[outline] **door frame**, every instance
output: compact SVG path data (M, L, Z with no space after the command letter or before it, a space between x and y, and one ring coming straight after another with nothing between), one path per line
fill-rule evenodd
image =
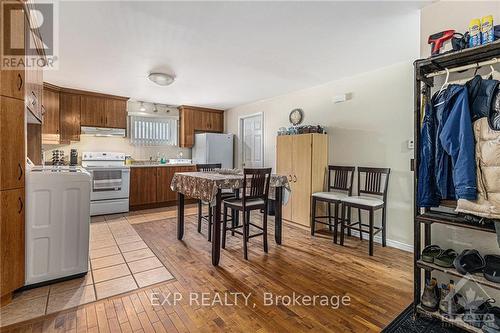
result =
M264 165L264 113L262 112L258 112L256 113L240 116L238 118L238 131L240 139L239 142L238 147L239 151L238 158L239 159L238 164L240 168L243 168L244 155L243 146L244 138L243 127L244 129L243 123L245 119L260 116L261 120L262 130L262 138L260 147L262 159L262 163L261 167L265 166Z

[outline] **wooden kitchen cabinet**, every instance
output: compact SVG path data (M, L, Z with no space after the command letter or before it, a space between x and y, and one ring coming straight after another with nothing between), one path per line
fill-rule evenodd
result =
M59 91L44 87L43 96L43 107L45 108L45 112L43 116L42 131L42 135L60 135L60 96Z
M25 192L23 187L18 189L0 191L0 254L1 258L0 263L0 287L2 303L6 300L10 300L11 292L23 286L25 277L25 225L24 221L25 217Z
M191 172L196 171L196 165L182 166L169 165L158 167L154 166L136 167L131 168L130 181L130 195L129 200L130 210L136 210L140 209L175 205L177 197L177 193L171 190L170 186L173 177L176 172Z
M60 139L62 140L79 141L80 137L80 120L81 100L81 96L76 94L71 93L61 92L60 95Z
M1 77L0 82L0 95L14 98L24 100L25 94L25 70L24 66L20 66L17 68L12 68L8 70L1 70L0 73ZM11 40L6 40L6 46L12 43L24 55L25 43L26 45L25 39L26 19L21 15L6 15L5 18L14 20L2 25L5 30L2 35ZM2 20L4 17L3 6L17 6L14 3L2 5L0 9ZM20 10L21 8L21 4L17 4Z
M121 128L126 129L127 125L127 98L122 98L118 99L110 97L103 97L83 94L81 98L81 126L85 126L109 128Z
M114 128L120 128L127 129L127 99L117 99L107 98L105 105L105 127Z
M192 147L194 144L194 134L197 132L205 132L222 133L224 129L224 111L220 110L188 106L182 105L184 106L179 107L179 143L180 147Z
M100 127L105 127L105 117L106 113L105 110L106 100L101 97L81 95L81 116L80 120L81 122L81 126Z
M25 72L23 68L18 70L7 70L1 71L1 87L0 85L1 92L0 94L4 96L20 99L24 99L25 91Z
M308 228L310 227L311 201L311 195L315 192L323 191L328 161L328 137L324 134L300 134L302 135L280 136L277 137L277 174L286 175L290 183L291 189L291 193L289 203L283 207L283 219Z
M157 167L157 186L156 184L157 191L156 202L165 202L172 201L176 200L176 193L171 190L170 186L173 176L176 171L176 167Z
M136 167L131 169L130 176L130 193L129 202L130 206L144 205L156 203L157 199L157 167Z
M4 96L0 96L0 190L15 189L24 187L25 158L26 154L25 149L25 112L23 100L16 99Z

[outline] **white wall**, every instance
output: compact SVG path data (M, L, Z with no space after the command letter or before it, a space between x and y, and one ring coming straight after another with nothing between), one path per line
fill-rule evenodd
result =
M392 168L389 189L387 222L388 226L388 239L408 245L412 244L413 219L412 215L413 191L412 173L409 168L413 152L407 148L407 140L413 137L413 83L412 62L408 61L352 77L250 104L241 106L228 110L225 115L227 132L238 136L238 117L258 112L264 112L265 166L275 167L276 133L281 126L289 127L288 114L293 108L302 108L305 113L304 124L319 124L326 127L329 135L329 164L387 167ZM337 105L332 102L333 96L344 93L352 93L352 100ZM241 165L240 151L236 150L237 165ZM418 43L415 43L415 59L418 55Z
M182 152L184 158L191 158L191 149L185 148L180 148L176 146L154 146L150 147L136 146L130 144L129 138L105 137L96 137L91 135L81 134L79 142L72 142L68 145L52 146L54 145L44 146L45 155L45 159L48 163L52 158L52 150L59 149L64 151L66 161L69 161L70 149L78 149L79 160L83 151L103 151L120 152L130 154L134 160L148 160L151 155L155 160L158 152L163 156L167 158L178 158L179 153Z
M500 1L437 1L425 7L421 10L421 22L420 26L421 36L421 55L424 59L430 55L430 47L427 43L429 35L445 30L453 29L461 33L467 31L470 20L474 18L480 18L490 14L494 16L494 24L500 24ZM452 49L449 41L445 50Z

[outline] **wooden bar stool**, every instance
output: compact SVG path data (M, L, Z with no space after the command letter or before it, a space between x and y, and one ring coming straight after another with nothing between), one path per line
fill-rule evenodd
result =
M259 236L263 236L263 244L264 252L268 253L267 230L268 196L269 192L269 187L271 175L271 168L260 168L258 169L244 169L244 176L242 192L242 198L237 198L227 199L223 201L223 224L222 247L224 250L226 242L226 233L229 231L243 236L244 258L248 261L248 254L247 243L250 238ZM242 225L234 225L229 228L227 226L228 209L232 209L236 210L238 214L241 210L243 223ZM250 222L250 212L254 210L263 210L263 222L262 227ZM250 225L262 231L256 234L250 235ZM243 228L243 232L239 231L240 228Z
M388 184L390 172L390 168L380 168L358 167L358 196L347 197L342 199L341 240L341 245L344 245L344 234L345 228L358 230L360 234L360 239L362 239L362 233L369 233L369 255L373 256L373 240L375 235L382 231L382 246L386 247L386 209ZM361 223L361 215L359 215L360 220L355 223L351 223L351 208L358 208L358 210L365 210L369 212L369 225ZM374 227L374 212L382 208L382 223L381 227ZM345 215L347 211L347 218Z
M339 218L339 207L341 204L341 199L352 195L352 189L355 167L351 166L340 166L328 165L328 179L327 192L316 192L312 194L311 232L314 237L316 223L328 225L330 231L332 231L332 227L333 225L333 242L337 244L337 233ZM328 207L328 215L324 216L316 216L316 209L318 201L327 203ZM328 223L318 220L317 219L319 218L328 218ZM334 207L334 215L332 215L331 207L333 203ZM332 217L334 220L334 224L332 225Z
M201 226L202 220L207 221L208 225L208 241L211 241L212 232L213 214L213 209L208 202L203 202L200 200L198 200L198 232L201 233ZM215 163L211 164L197 164L196 166L198 172L205 172L214 171L221 168L221 163ZM234 197L234 192L222 192L222 199ZM208 205L208 214L203 216L202 210L203 212L203 205Z

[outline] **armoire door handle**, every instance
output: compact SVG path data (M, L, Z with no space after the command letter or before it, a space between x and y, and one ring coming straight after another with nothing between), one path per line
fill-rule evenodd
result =
M296 175L292 176L294 177L294 183L297 182L297 176Z
M18 78L18 90L22 90L21 89L23 85L23 80L21 75L20 74L20 73L17 74Z
M18 214L22 214L21 213L23 209L23 202L21 198L22 197L18 197L19 205L20 206L18 212Z
M23 171L22 167L20 163L18 163L19 173L18 181L19 179L20 181L23 175Z

